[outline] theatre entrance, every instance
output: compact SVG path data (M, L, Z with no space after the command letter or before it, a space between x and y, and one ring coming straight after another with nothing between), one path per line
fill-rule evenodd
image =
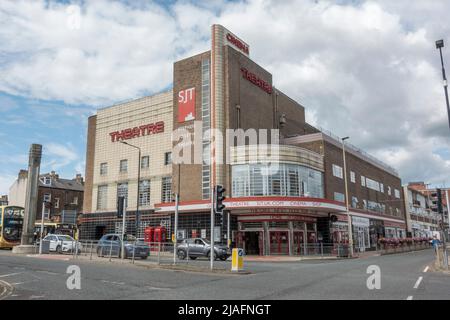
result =
M263 255L263 246L264 242L263 241L263 231L247 231L243 232L243 244L245 252L248 255Z

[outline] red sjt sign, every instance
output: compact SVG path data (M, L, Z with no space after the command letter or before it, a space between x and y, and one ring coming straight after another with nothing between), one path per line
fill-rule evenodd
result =
M181 123L192 120L195 120L195 86L194 88L184 89L186 90L181 90L178 94L178 122Z

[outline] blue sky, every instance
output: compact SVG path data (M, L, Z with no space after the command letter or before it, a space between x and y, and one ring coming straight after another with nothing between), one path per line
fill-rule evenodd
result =
M1 0L0 6L0 145L3 155L0 159L0 194L5 194L21 168L26 168L28 148L32 142L44 145L42 172L58 171L62 177L70 178L84 170L87 117L100 107L162 91L171 86L173 61L208 50L210 27L213 23L223 24L250 44L251 58L273 73L274 85L307 107L306 116L310 123L330 130L340 136L351 136L351 142L398 169L404 182L418 180L439 185L450 184L450 132L447 121L438 54L434 47L434 40L444 38L450 48L450 25L447 18L450 3L445 0L316 1L312 0L184 1L53 1ZM450 49L445 48L444 54L450 70Z

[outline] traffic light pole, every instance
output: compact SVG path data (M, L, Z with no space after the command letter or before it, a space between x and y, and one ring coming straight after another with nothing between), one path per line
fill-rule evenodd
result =
M214 220L215 210L214 206L215 202L214 199L215 192L215 188L214 186L211 190L211 240L210 247L211 245L210 252L210 269L213 270L214 266Z

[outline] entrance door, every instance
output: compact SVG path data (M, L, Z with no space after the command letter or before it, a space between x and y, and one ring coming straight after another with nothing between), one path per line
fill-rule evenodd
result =
M358 247L360 252L365 252L365 235L364 231L360 230L359 229L357 235L357 239Z
M273 255L289 255L289 238L288 231L271 231L270 234L270 254Z
M261 239L260 233L262 233L263 232L259 232L255 231L257 232L245 232L244 240L244 249L247 255L260 255L260 237Z
M302 231L294 231L293 236L293 254L296 255L304 255L304 232Z

